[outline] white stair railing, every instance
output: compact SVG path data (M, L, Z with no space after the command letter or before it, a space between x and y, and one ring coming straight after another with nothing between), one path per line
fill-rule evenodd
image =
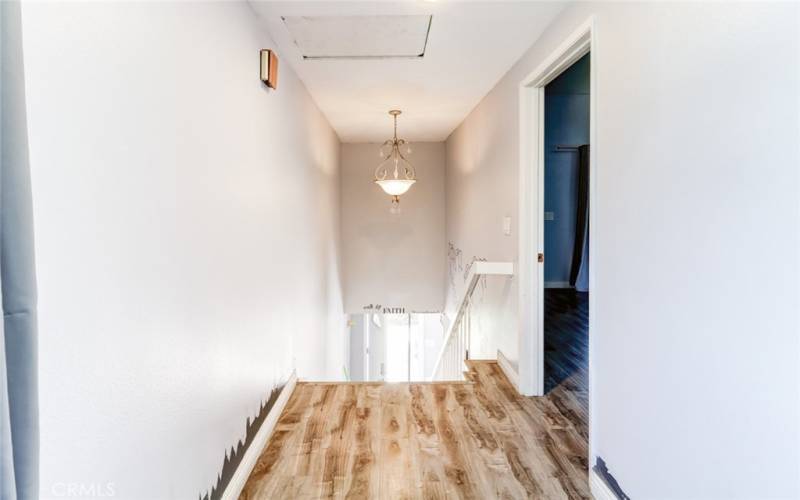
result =
M513 275L513 264L506 262L496 262L476 261L472 264L467 280L467 285L462 296L454 319L449 328L435 365L431 379L432 381L451 380L464 380L465 362L469 357L469 350L471 323L470 319L472 294L482 276L493 275L502 275L509 276Z

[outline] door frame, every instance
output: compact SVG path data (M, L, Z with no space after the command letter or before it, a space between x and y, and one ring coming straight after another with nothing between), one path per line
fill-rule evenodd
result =
M590 285L589 304L589 331L594 333L596 322L594 291L597 285L596 256L598 240L596 236L597 205L596 76L596 34L594 18L590 17L571 34L532 72L519 83L519 214L518 296L519 302L518 359L519 393L528 396L544 396L544 265L537 261L537 254L544 252L544 110L545 86L587 53L593 52L590 64L590 114L589 221L589 281Z

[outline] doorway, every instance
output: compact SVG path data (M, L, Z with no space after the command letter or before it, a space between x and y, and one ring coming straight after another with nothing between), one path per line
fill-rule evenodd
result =
M519 318L518 341L519 362L518 369L518 390L525 396L545 396L545 263L548 259L545 250L545 171L545 157L548 153L545 141L546 87L590 52L594 42L594 20L590 17L571 34L525 78L519 84L520 149L519 156L519 195L518 230L519 234L518 271L519 280L518 289ZM588 60L589 80L589 143L596 142L595 110L596 106L596 65L590 56ZM596 219L596 148L585 148L588 156L588 200L592 208L590 218ZM594 233L594 225L590 223L588 227L587 255L592 263L598 240ZM591 331L594 320L595 295L590 293L587 298L588 326ZM596 285L596 265L587 269L589 288L594 289ZM583 144L566 143L561 146L579 146ZM589 354L596 339L589 341ZM558 155L580 154L565 152Z
M594 19L590 17L562 42L519 84L520 150L519 179L519 321L519 392L526 396L542 396L561 409L587 447L586 464L595 458L590 426L594 400L591 375L592 353L599 340L595 327L596 319L597 262L595 258L598 241L596 230L597 209L596 114L597 103L595 54L591 53L595 43ZM588 137L585 122L580 125L580 132L558 129L574 125L574 116L580 116L583 121L588 114ZM572 234L574 239L560 242L554 235L559 226L552 223L559 220L564 224L563 235ZM569 195L563 203L559 203L553 184ZM575 78L582 79L581 91L572 93ZM554 117L557 127L548 134L547 125ZM551 174L560 166L566 166L566 171ZM571 175L575 169L583 178ZM583 97L567 97L574 93ZM577 206L582 199L585 206Z
M544 355L544 394L549 393L563 383L567 383L576 399L588 405L588 379L589 221L590 79L590 54L585 54L544 87L544 129L544 272L543 303Z

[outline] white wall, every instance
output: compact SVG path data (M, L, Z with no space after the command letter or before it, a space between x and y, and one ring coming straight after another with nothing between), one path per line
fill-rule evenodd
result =
M346 311L350 313L363 312L363 307L372 304L379 304L385 307L404 307L410 311L441 311L443 305L445 273L445 217L444 184L445 154L444 143L414 143L408 159L415 166L418 182L401 198L399 215L390 214L390 198L373 181L375 168L379 162L379 144L343 144L341 157L342 237L344 280L344 302ZM387 119L387 134L392 130Z
M45 498L64 491L64 484L113 484L117 498L196 498L210 488L221 468L225 452L244 437L245 419L255 415L261 400L296 367L300 376L314 379L341 378L346 348L339 271L338 139L288 65L281 65L278 91L269 91L258 80L258 49L274 46L245 3L33 3L22 6L40 300L41 492Z
M798 303L800 299L798 226L800 63L797 4L758 4L592 3L575 5L563 13L447 140L447 236L468 255L517 259L517 238L500 236L502 216L517 211L518 127L518 83L591 15L595 15L597 44L592 51L592 64L596 66L597 196L592 205L596 234L596 279L591 288L597 303L591 331L592 445L631 498L800 498L800 408ZM497 289L484 300L510 326L516 324L517 290ZM515 330L497 330L498 344L512 352L516 345Z

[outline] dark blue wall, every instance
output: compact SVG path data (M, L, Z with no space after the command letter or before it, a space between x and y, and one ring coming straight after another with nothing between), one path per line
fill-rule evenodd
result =
M556 145L580 145L589 143L589 105L590 61L588 53L545 87L545 212L552 212L554 220L545 220L545 284L564 283L569 281L574 241L577 204L578 152L555 152Z

